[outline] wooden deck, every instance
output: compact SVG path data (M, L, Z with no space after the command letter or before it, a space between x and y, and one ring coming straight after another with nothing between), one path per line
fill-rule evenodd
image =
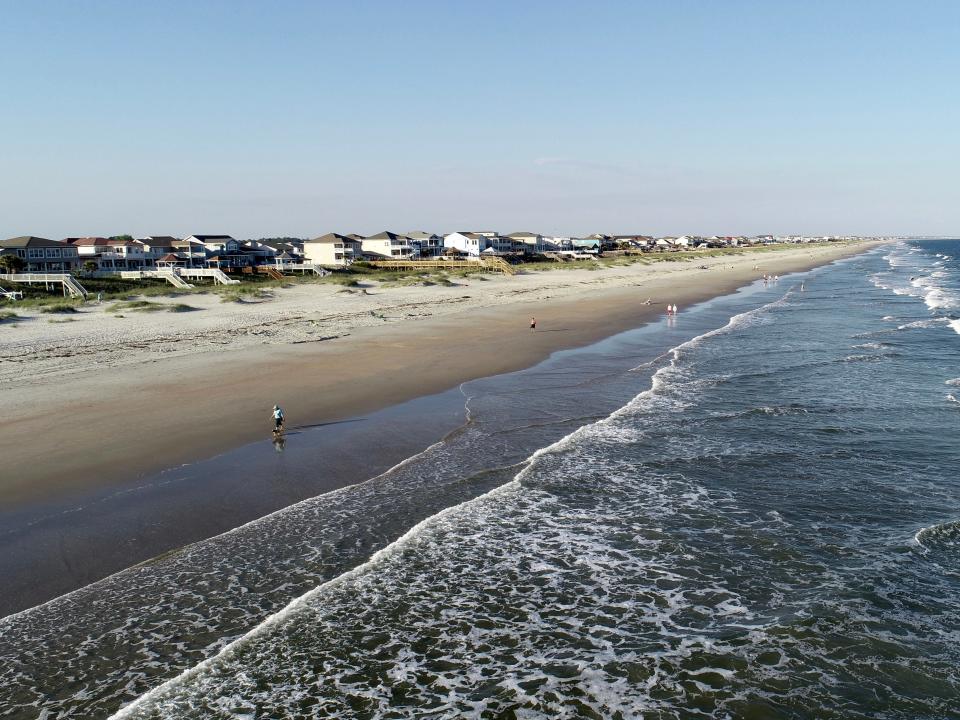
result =
M396 260L390 259L367 261L370 266L380 269L401 271L412 270L432 271L455 270L493 271L511 275L516 274L516 269L501 258L494 257L475 260Z
M62 288L64 297L68 295L81 298L86 298L88 294L85 288L69 273L9 273L0 275L0 279L16 283L29 284L42 284L46 286L60 284Z

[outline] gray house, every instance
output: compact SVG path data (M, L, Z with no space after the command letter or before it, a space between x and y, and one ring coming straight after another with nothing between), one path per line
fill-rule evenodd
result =
M0 255L14 255L22 259L25 263L24 272L47 273L58 273L69 272L78 265L78 256L77 249L63 242L32 236L22 236L0 241Z

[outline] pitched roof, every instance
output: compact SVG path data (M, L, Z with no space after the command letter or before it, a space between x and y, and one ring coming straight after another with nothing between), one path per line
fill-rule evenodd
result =
M148 244L159 245L168 245L173 242L177 242L180 238L176 238L169 235L148 235L144 238L137 238Z
M225 240L234 239L229 235L197 235L195 234L190 236L202 242Z
M435 233L430 233L423 231L413 231L406 234L408 238L415 239L429 239L435 236Z
M63 242L75 247L88 247L98 245L109 245L109 240L104 237L81 237L79 238L66 238Z
M383 231L383 232L364 238L370 240L393 240L402 239L405 237L399 234L389 231Z
M527 232L513 232L515 233L510 233L507 237L513 238L520 237L537 237L541 234L537 233Z
M18 236L20 237L10 238L6 240L0 240L0 247L7 248L47 247L62 247L64 243L34 236Z
M355 243L360 241L350 236L346 236L332 232L315 238L303 241L306 243Z

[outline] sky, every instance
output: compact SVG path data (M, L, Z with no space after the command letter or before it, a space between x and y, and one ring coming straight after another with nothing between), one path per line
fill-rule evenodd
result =
M314 237L327 232L498 230L581 236L592 232L727 235L771 233L954 235L960 232L960 2L670 0L619 2L406 0L393 2L206 1L78 2L0 0L0 236L156 235L229 234L241 239L276 236Z

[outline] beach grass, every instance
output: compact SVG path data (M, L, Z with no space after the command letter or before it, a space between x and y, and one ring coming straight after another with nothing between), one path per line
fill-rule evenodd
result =
M182 303L169 304L165 303L160 303L147 300L127 300L116 303L107 309L107 312L116 314L124 311L143 312L185 312L197 309L193 307Z
M54 314L61 314L74 313L78 312L76 305L64 302L60 302L44 306L39 310L43 313Z
M130 311L145 312L157 312L165 309L165 305L147 300L128 300L119 302L108 308L108 312Z
M217 293L220 295L221 302L225 303L230 302L240 303L249 302L262 302L267 301L273 298L273 294L270 289L255 285L240 285L225 286L223 289L218 289ZM276 287L283 287L278 281L272 281L277 283Z

